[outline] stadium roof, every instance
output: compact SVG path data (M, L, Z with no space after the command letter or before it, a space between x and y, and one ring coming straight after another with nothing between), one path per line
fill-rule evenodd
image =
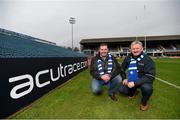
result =
M141 36L137 37L124 37L108 38L98 38L86 39L82 39L80 42L80 44L94 43L98 43L107 42L105 43L112 42L110 43L115 42L129 42L133 41L137 39L141 41L143 41L145 38L145 36ZM155 41L170 40L180 40L180 35L167 35L163 36L146 36L146 40L149 41Z

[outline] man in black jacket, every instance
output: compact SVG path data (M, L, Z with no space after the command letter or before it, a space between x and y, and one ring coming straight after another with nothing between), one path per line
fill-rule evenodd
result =
M99 54L97 55L91 60L90 73L91 74L93 78L92 83L92 92L97 95L101 94L102 92L102 86L104 85L108 85L108 93L111 99L115 101L117 101L117 98L115 96L115 92L118 91L119 87L120 87L120 83L122 79L119 73L121 73L121 69L119 64L115 57L114 57L109 53L108 52L108 47L106 43L102 43L99 48Z
M122 64L122 70L124 74L122 76L122 80L123 80L120 88L120 92L124 93L130 96L128 97L131 99L133 99L134 98L136 93L137 93L137 88L139 88L141 89L142 97L140 107L141 110L144 111L148 109L148 105L147 103L149 99L153 92L153 82L155 78L155 65L152 59L143 52L143 47L141 42L139 41L135 41L131 43L130 49L131 53L125 58ZM127 68L128 70L128 77L126 80L126 77L125 72Z

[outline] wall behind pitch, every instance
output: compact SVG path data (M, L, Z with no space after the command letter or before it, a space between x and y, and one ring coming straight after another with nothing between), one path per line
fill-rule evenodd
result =
M68 80L86 68L87 68L87 59L84 57L69 57L65 58L0 58L0 99L1 97L0 106L0 118L5 118L9 116L19 110L23 107L28 105L49 91L60 85Z

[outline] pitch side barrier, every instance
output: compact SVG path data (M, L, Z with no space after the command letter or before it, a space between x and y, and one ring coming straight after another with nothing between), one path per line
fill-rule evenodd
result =
M74 76L80 72L87 68L87 58L85 57L64 57L62 58L0 58L0 99L1 97L0 104L0 118L6 118L19 110L33 102L35 100L39 98L43 95L51 90L67 81Z

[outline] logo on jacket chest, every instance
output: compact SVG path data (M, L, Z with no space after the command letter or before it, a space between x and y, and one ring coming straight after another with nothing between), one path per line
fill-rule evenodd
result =
M140 66L144 66L144 63L140 62L138 62L139 67Z

